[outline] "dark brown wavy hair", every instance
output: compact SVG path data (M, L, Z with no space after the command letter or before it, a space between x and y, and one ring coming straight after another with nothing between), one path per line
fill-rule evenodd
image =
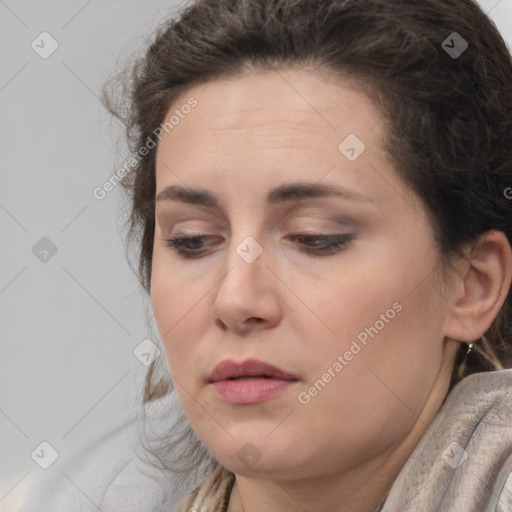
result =
M423 201L434 229L440 256L445 264L482 233L494 229L504 232L512 242L512 57L496 26L473 0L424 0L412 2L397 0L196 0L162 23L145 52L105 85L103 99L108 110L124 123L131 152L136 153L154 134L173 102L193 86L249 69L266 70L300 67L352 78L381 111L386 130L385 147L401 177ZM137 277L149 296L155 221L155 149L135 161L121 183L130 198L127 243L136 242L138 264ZM509 289L506 301L492 325L466 358L467 345L462 343L454 364L450 389L465 376L478 372L502 369L511 365L512 337L512 293ZM216 464L182 416L168 438L158 447L163 465L179 474L188 474L206 460L206 472ZM148 403L173 391L169 375L156 379L155 361L147 373L143 402ZM449 54L456 41L467 41L467 48L459 55ZM175 450L179 444L186 447L178 456Z

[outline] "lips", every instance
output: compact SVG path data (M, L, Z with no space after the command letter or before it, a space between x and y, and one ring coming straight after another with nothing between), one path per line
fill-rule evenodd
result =
M297 377L271 364L255 359L250 359L241 363L231 360L226 360L217 365L210 376L210 385L218 398L232 405L239 406L247 406L265 402L278 397L294 386L298 381Z
M298 380L296 376L288 373L273 365L256 359L250 359L240 363L232 360L224 360L216 366L210 376L210 382L216 382L226 380L244 380L253 378L268 379L274 379L294 381Z

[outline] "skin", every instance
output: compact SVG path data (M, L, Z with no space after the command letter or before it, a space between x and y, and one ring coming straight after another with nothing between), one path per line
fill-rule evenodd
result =
M157 194L170 184L205 189L219 198L220 208L207 208L174 201L157 201L151 285L152 305L178 396L191 426L210 452L236 476L228 512L313 511L349 510L353 512L374 512L447 396L454 358L461 342L478 339L498 313L511 282L512 253L503 233L490 232L473 248L474 265L463 259L455 263L450 279L440 286L439 258L427 213L418 198L400 179L382 146L384 125L380 111L347 79L339 80L317 72L294 68L275 72L252 71L192 88L170 107L168 115L193 95L199 104L160 141L157 150ZM233 405L220 399L206 380L213 369L223 359L245 360L250 357L261 359L297 376L299 381L268 401L250 405ZM265 195L272 187L297 181L339 185L365 196L368 202L341 197L317 198L268 206ZM352 341L397 302L403 307L308 404L299 403L298 394L309 389L350 347ZM336 253L324 257L305 253L306 246L291 236L300 234L351 234L354 238ZM201 245L188 245L203 255L194 259L181 258L165 241L179 234L212 236ZM350 133L365 143L367 149L352 163L337 148ZM264 251L253 263L247 263L235 250L248 237L253 237ZM254 467L247 467L236 454L249 441L262 456Z

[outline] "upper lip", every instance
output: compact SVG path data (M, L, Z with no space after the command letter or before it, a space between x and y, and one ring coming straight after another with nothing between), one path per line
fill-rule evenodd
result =
M224 360L215 367L210 376L210 382L214 382L232 378L248 376L262 376L275 378L279 378L285 380L298 380L295 376L290 374L279 368L266 362L255 359L249 359L242 362L238 362L231 360Z

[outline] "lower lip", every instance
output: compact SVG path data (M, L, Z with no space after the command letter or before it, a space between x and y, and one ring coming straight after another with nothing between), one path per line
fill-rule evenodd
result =
M258 379L237 380L223 380L212 383L218 394L226 401L233 404L252 404L265 401L279 394L288 387L298 381L295 380L269 379Z

